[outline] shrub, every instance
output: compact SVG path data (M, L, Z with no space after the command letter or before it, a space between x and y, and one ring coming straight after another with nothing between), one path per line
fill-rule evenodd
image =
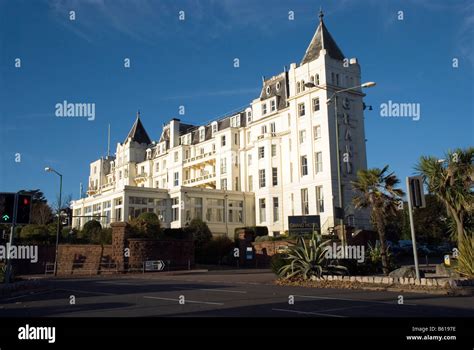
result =
M21 230L17 231L18 235L19 241L24 243L47 244L54 244L56 240L57 227L55 224L45 225L30 224L30 225L23 226Z
M160 222L156 214L151 212L146 212L141 214L136 218L132 219L130 223L131 231L131 236L135 237L154 238L159 238L161 229L160 226Z
M373 246L369 241L365 262L365 264L368 272L379 273L383 272L382 265L382 252L379 240ZM389 247L387 247L386 252L389 271L393 270L397 267L394 261L394 259Z
M193 238L192 234L185 229L181 228L166 228L161 230L158 239L165 240L174 240L172 239L179 240L189 240Z
M257 237L266 236L270 235L269 234L268 228L265 226L253 226L251 227L244 227L236 228L234 232L234 239L237 240L238 240L238 232L243 229L247 231L252 232L254 239L256 240Z
M196 261L200 263L219 264L226 263L230 261L230 257L233 251L234 244L229 238L225 237L217 237L202 245L204 246L196 247Z
M102 229L101 223L96 220L90 220L84 224L83 228L81 232L80 237L88 242L94 243L99 241Z
M195 243L195 247L202 247L212 239L212 234L206 222L205 222L197 218L193 218L190 222L185 228L187 232L191 234L193 238Z

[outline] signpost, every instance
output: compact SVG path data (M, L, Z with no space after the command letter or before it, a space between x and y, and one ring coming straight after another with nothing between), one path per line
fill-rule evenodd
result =
M162 271L165 267L165 263L161 260L152 260L150 261L145 261L144 271Z
M423 180L421 176L416 176L414 177L407 177L406 179L408 202L408 207L410 223L412 242L416 275L416 279L419 280L420 276L418 260L416 242L415 231L413 217L413 208L424 208L426 204L425 205L425 200L423 188Z
M319 215L307 215L303 216L288 216L288 226L290 235L302 235L307 233L311 234L314 230L319 231L321 230L320 217Z

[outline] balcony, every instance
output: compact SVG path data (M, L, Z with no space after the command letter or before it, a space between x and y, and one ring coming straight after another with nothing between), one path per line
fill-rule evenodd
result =
M215 182L216 174L214 173L208 173L200 176L185 180L183 182L184 185L189 185L194 186L203 185L209 182Z
M183 166L193 166L202 163L210 162L209 163L215 162L215 158L214 156L216 153L216 151L213 151L201 154L200 154L194 157L188 158L183 160Z
M87 193L88 196L91 196L97 194L99 191L100 190L96 187L89 187L86 193Z
M140 173L135 176L134 179L137 182L146 181L148 178L148 174L145 172L141 173Z
M109 182L111 183L107 183L100 186L100 191L103 192L101 191L106 191L114 188L115 184L114 182Z

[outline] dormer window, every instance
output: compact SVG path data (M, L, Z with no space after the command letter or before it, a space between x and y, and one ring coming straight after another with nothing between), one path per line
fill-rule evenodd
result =
M212 131L212 135L214 135L218 130L218 124L217 122L213 122L212 125L211 129Z
M230 122L231 127L240 127L240 115L236 115L236 116L231 117Z
M279 91L280 91L281 87L281 83L279 82L277 82L276 85L276 90Z
M204 141L205 139L205 129L204 127L200 127L199 132L199 138L200 142Z
M249 108L246 113L247 119L247 123L251 123L252 121L252 112Z
M147 160L151 159L151 149L147 149L146 152L146 156Z
M269 95L270 95L271 90L269 85L268 87L267 85L266 90L266 94Z

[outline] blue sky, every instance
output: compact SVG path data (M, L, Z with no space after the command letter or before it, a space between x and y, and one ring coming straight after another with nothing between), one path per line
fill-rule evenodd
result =
M365 102L375 108L365 112L368 162L370 167L389 165L401 179L413 173L413 167L420 155L442 156L450 148L472 146L474 139L474 4L470 1L377 0L285 1L218 0L197 1L108 0L0 1L0 191L41 188L52 202L57 194L57 178L42 169L50 165L64 174L64 193L77 198L81 181L86 186L90 162L107 153L107 124L112 124L112 151L117 142L122 142L133 123L137 109L141 110L142 120L153 140L158 138L163 123L174 117L190 123L205 122L249 104L259 93L262 75L268 76L280 73L285 65L300 61L317 25L317 13L321 5L325 13L325 23L345 55L359 58L364 81L377 81L377 87L367 90ZM96 119L92 122L82 118L55 118L55 104L63 101L96 103ZM382 118L379 112L381 104L389 101L421 104L421 117L418 122L405 118ZM123 58L131 58L131 68L123 68ZM186 21L178 21L179 10L185 10ZM185 105L186 115L178 116L179 105ZM295 11L295 21L288 21L288 11ZM76 11L76 21L69 21L70 10ZM397 20L397 11L404 11L404 21ZM233 68L233 60L240 58L240 69ZM452 68L453 57L459 59L459 68ZM16 57L21 59L21 68L14 67ZM15 162L15 153L21 153L21 162Z

